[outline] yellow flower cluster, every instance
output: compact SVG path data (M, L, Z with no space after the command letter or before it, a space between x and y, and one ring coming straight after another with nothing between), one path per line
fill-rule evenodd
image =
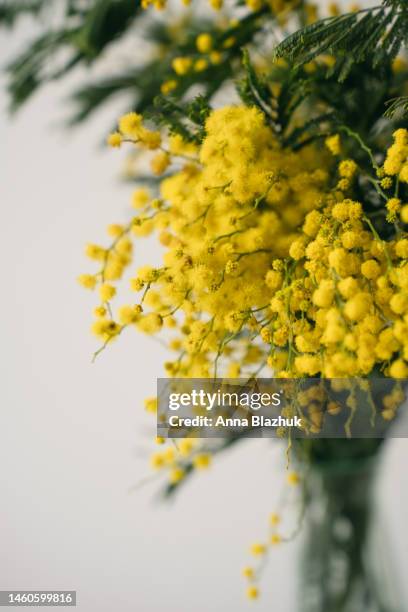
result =
M395 378L408 377L408 241L404 233L394 240L385 242L380 239L371 221L364 215L361 204L350 199L336 198L329 194L324 206L309 213L297 238L290 247L290 260L274 262L274 267L281 270L280 285L270 304L273 314L269 325L271 330L271 353L270 362L272 366L283 358L284 365L280 376L321 376L335 378L368 375L378 366L385 374Z
M167 0L142 0L141 4L143 9L147 9L152 6L157 10L160 11L164 10L167 6ZM222 9L224 3L223 0L208 0L209 6L214 10L218 11ZM191 4L191 0L182 0L182 4L185 6L189 6Z
M269 7L274 13L278 14L284 12L288 12L300 4L300 0L245 0L245 3L248 8L253 11L258 11L265 7ZM142 8L146 9L152 6L157 10L160 11L164 10L167 6L167 0L142 0ZM208 3L211 8L216 11L220 11L224 5L224 0L208 0ZM191 4L191 0L181 0L183 5L188 6ZM306 8L310 11L313 5L307 3Z
M386 159L384 163L384 170L386 174L393 176L397 175L400 181L408 184L408 132L404 129L399 129L394 134L394 143L388 150Z
M142 117L134 112L123 116L108 142L115 149L125 142L144 149L151 158L152 174L162 175L156 194L140 188L133 193L131 203L136 215L126 224L111 224L106 230L112 241L109 247L89 243L85 254L99 265L96 273L80 275L80 284L99 293L92 330L103 344L97 353L129 327L154 335L166 327L165 340L175 356L164 365L169 377L256 376L267 367L277 377L365 378L376 371L397 379L408 378L408 205L401 200L401 183L407 182L408 131L398 129L381 168L373 161L373 176L368 176L353 159L342 158L342 142L338 134L326 138L326 148L314 143L294 151L282 146L280 137L257 108L242 106L227 106L211 112L205 123L205 137L200 145L185 141L178 135L166 135L146 127ZM208 468L212 457L206 444L188 438L170 446L160 437L156 442L163 447L151 457L151 466L166 475L169 488L178 485L192 470ZM136 296L132 303L113 306L118 297L116 284L133 263L133 241L156 232L163 254L162 265L154 267L141 260L129 276L130 288ZM308 412L309 431L317 434L321 430L323 412L316 389L297 397L298 404ZM252 546L252 554L264 560L271 546L291 538L281 536L278 514L272 515L269 541ZM353 198L355 184L371 183L382 203L374 211ZM392 420L404 396L398 385L383 400L382 419ZM259 570L248 566L243 572L248 581L247 596L257 599ZM196 46L202 54L212 52L212 37L199 35ZM350 391L346 403L352 416L358 406L354 391ZM338 414L339 406L333 401L324 408L330 416ZM157 411L157 401L151 397L145 402L148 413ZM299 485L299 475L289 472L288 485Z
M408 207L399 200L397 188L389 199L380 186L389 169L387 163L395 154L395 144L408 142L408 133L399 130L382 166L372 180L385 204L376 212L395 229L393 239L381 240L373 220L364 212L362 204L350 197L361 172L353 159L334 160L341 152L340 139L334 136L326 143L333 156L325 148L313 144L296 151L285 149L259 109L242 106L228 106L212 112L205 123L205 137L200 146L183 140L179 135L166 136L146 128L141 117L133 112L121 118L115 138L109 137L112 147L125 141L151 151L153 173L167 172L154 196L145 189L136 189L131 202L136 214L126 225L112 224L106 230L112 241L108 248L90 243L85 253L100 266L95 274L83 274L79 279L83 287L99 292L92 331L103 343L97 354L129 327L152 335L167 327L164 337L175 358L164 364L167 376L203 378L219 375L234 377L256 375L268 366L276 377L321 376L335 378L364 377L378 371L395 378L408 378L408 237L403 228L408 221ZM208 467L211 458L206 447L185 439L178 447L166 446L151 457L152 466L165 474L171 487L182 481L190 471ZM133 241L155 232L163 250L163 264L157 268L141 261L129 278L130 288L136 295L135 301L113 308L118 297L116 283L133 262ZM323 412L316 396L298 397L298 402L308 411L309 431L320 432ZM398 387L384 399L382 419L392 420L402 399ZM250 580L247 596L255 598L258 593L256 584ZM156 412L157 402L151 398L145 403L148 412ZM346 404L354 414L355 397L351 392ZM329 415L339 412L334 403L326 408ZM292 473L289 484L297 484L299 478Z
M195 41L197 52L194 56L189 56L175 57L172 61L172 67L177 76L183 76L192 72L202 72L207 69L210 65L217 65L221 63L223 59L223 50L227 49L231 46L235 44L235 37L228 37L217 49L213 36L207 32L203 32L197 36ZM161 89L163 94L167 94L176 89L178 84L176 79L172 79L163 83Z
M287 535L282 535L281 525L282 519L281 514L277 512L272 512L269 517L269 531L268 538L263 542L254 542L250 547L249 551L251 555L256 563L243 567L242 574L247 583L246 594L249 600L253 600L258 599L260 592L258 585L269 554L272 549L282 543L292 541L296 535L299 525ZM287 483L290 487L296 487L301 481L299 474L296 472L289 472L286 479ZM299 515L299 523L301 522L303 514L303 508L301 508ZM303 504L304 500L300 498Z
M200 446L199 441L188 438L178 440L175 445L168 445L161 451L155 452L150 459L152 468L158 470L166 472L170 485L175 485L184 479L188 471L192 469L199 470L205 470L210 467L212 457L208 452L204 452ZM157 438L156 440L159 445L165 444L165 438Z
M146 266L139 269L131 284L133 290L143 292L141 301L152 307L153 313L137 316L136 326L149 333L157 332L164 322L174 326L176 309L183 315L177 323L182 337L171 345L179 350L180 358L165 365L169 375L196 376L209 376L213 366L215 354L231 353L227 345L236 337L241 355L229 365L229 373L239 374L238 361L244 364L258 363L265 349L254 344L251 337L263 337L268 329L265 319L273 314L268 304L280 285L281 274L271 269L271 262L278 257L285 258L303 220L323 200L328 180L328 172L322 168L324 157L311 147L298 153L282 149L272 130L265 125L263 116L256 108L238 107L225 107L212 113L206 124L206 137L199 151L179 137L171 137L168 149L157 154L166 157L166 163L153 165L153 171L161 171L178 159L190 158L180 169L161 181L160 199L150 200L145 191L138 190L133 197L135 205L144 207L143 212L121 231L143 236L156 229L160 241L166 248L163 268L156 269ZM97 249L100 259L109 261L117 256L117 244L123 248L123 233L119 230L112 250ZM141 141L140 130L145 130L139 122L132 130L135 142ZM120 120L120 133L130 136L129 126ZM263 317L263 324L256 315Z
M156 333L164 326L178 329L179 335L168 343L179 356L165 365L168 376L206 377L219 373L237 377L253 364L260 368L267 363L278 376L317 376L334 377L367 376L376 368L395 378L408 377L408 237L399 226L397 238L384 243L360 203L344 196L360 171L352 159L340 160L336 187L329 187L332 160L316 147L308 146L297 152L284 149L258 109L241 106L230 106L214 111L206 121L206 136L200 148L173 135L164 146L159 133L146 129L140 116L132 113L120 119L118 135L149 149L160 147L152 162L152 171L158 174L170 167L171 173L161 181L159 198L153 198L144 190L136 190L132 200L139 213L127 226L114 225L107 228L114 241L109 249L89 244L87 255L103 264L97 275L83 275L79 281L90 290L98 286L101 301L93 331L106 343L132 324L147 333ZM165 250L162 267L141 266L131 281L131 289L142 294L137 303L120 308L117 317L112 317L110 302L117 292L109 283L120 278L132 259L132 236L144 236L156 231ZM381 173L403 172L408 136L406 130L396 131ZM383 213L390 220L407 221L407 208L395 197L386 200ZM333 152L339 152L337 137L327 142Z
M125 115L120 119L118 131L111 134L108 138L108 144L113 147L117 148L121 146L122 142L131 142L138 143L148 149L153 150L158 149L161 144L161 137L160 132L148 130L143 124L143 118L139 113L132 112Z

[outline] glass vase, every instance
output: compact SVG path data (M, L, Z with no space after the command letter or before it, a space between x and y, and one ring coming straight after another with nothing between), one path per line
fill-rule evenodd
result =
M319 458L311 457L310 470L305 480L306 521L304 535L304 548L301 565L301 585L298 612L403 612L404 608L401 603L394 580L395 573L386 549L384 535L374 494L381 453L381 446L360 454L355 452L359 444L358 440L339 440L332 444L336 450L341 449L340 457L328 446Z

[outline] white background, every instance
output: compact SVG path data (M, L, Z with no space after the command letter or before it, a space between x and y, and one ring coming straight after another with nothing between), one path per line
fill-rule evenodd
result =
M59 126L63 99L76 81L46 88L12 121L7 115L4 77L0 94L1 287L0 488L0 589L77 589L79 609L84 612L166 612L243 611L253 606L244 599L240 569L248 560L247 545L263 536L283 479L283 450L266 441L249 441L215 462L212 469L192 480L173 504L164 504L156 498L159 482L132 493L131 488L150 473L148 461L155 421L143 411L143 397L154 394L156 377L162 374L163 349L149 338L129 332L93 365L90 360L96 345L88 330L94 298L76 286L75 277L89 267L82 253L85 242L102 240L106 224L127 219L130 187L119 183L119 155L97 147L120 108L114 105L78 131L63 131ZM408 563L406 515L408 507L406 466L408 445L404 439L389 443L380 493L399 575L406 574ZM287 612L292 609L297 544L276 549L266 570L262 586L265 596L254 605L261 611ZM32 33L24 23L16 35L1 35L0 54L4 61ZM149 261L149 245L140 244L136 258L142 263Z

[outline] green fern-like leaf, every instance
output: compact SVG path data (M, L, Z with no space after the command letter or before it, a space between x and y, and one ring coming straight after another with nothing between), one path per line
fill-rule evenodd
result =
M386 117L395 119L399 119L408 114L408 96L403 96L390 100L387 104L387 109L385 113Z
M278 45L274 52L275 58L285 57L299 67L324 54L331 54L335 59L333 67L328 76L335 74L342 83L347 77L354 65L369 61L375 67L380 69L383 65L392 61L402 47L407 44L408 34L408 12L407 5L399 0L385 0L382 6L376 7L321 20L298 31L288 37Z

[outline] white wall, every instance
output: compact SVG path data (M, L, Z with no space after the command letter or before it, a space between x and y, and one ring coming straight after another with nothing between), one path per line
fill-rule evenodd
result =
M157 343L140 335L128 334L91 365L91 355L96 345L88 330L93 299L76 285L75 277L88 267L82 252L85 241L101 239L107 223L125 219L130 188L118 182L119 161L116 153L96 148L116 113L114 107L101 113L93 122L73 133L55 127L61 117L61 100L74 84L48 87L11 121L5 111L4 78L0 94L1 149L1 315L0 530L0 589L77 589L79 609L84 612L226 611L239 612L250 608L244 598L240 568L249 559L245 551L250 542L262 537L281 484L283 460L282 450L265 441L250 441L217 461L211 471L194 479L174 503L166 505L154 499L156 484L132 494L130 488L149 473L148 458L155 423L143 412L142 398L154 393L156 377L162 373L163 350ZM392 442L381 491L392 526L392 541L397 544L400 569L406 572L408 560L405 543L407 502L405 464L408 456L406 440ZM276 550L264 575L265 597L256 604L258 610L286 612L292 608L296 545ZM15 35L1 37L0 55L3 59L27 37L25 26Z

